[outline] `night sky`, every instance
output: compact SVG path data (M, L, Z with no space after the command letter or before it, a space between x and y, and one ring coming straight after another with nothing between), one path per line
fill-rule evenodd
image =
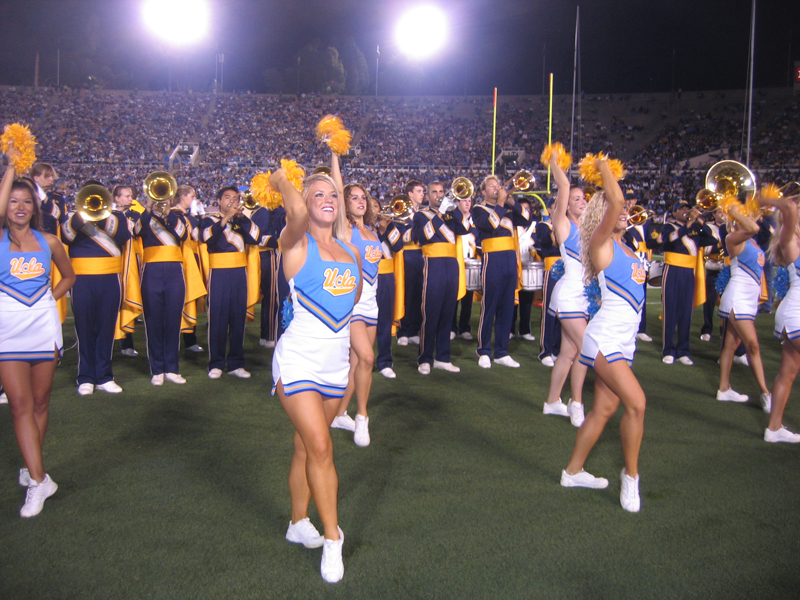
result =
M588 93L670 91L674 82L675 89L740 89L745 86L751 9L751 0L667 0L661 3L644 0L586 0L580 3L582 88ZM576 2L560 0L430 0L448 13L450 24L446 48L439 56L414 66L415 90L428 94L487 94L497 85L501 94L538 94L543 90L543 56L546 71L555 73L556 93L571 93ZM395 46L393 28L400 13L421 2L402 0L212 0L212 30L207 42L170 56L176 68L189 68L209 80L213 77L215 49L225 53L225 88L261 91L261 72L270 67L285 69L292 66L301 47L312 41L330 45L351 35L364 54L374 78L376 44L381 46L381 68L405 62ZM35 52L40 51L40 82L54 81L57 40L61 39L62 58L77 48L86 55L102 55L152 89L166 88L165 48L142 25L139 2L132 0L0 0L0 84L32 84ZM792 62L800 58L800 1L759 0L756 22L756 87L788 86Z

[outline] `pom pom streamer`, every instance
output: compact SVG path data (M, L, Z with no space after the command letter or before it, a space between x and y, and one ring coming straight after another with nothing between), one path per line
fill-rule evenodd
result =
M555 283L562 278L565 272L565 267L564 263L562 259L558 259L553 265L550 270L550 280Z
M271 174L271 170L264 173L258 173L251 179L250 190L254 198L260 205L272 210L282 205L282 197L277 191L273 189L269 181Z
M579 172L581 179L595 187L603 187L603 182L601 173L594 163L598 160L607 160L610 168L614 177L618 181L624 178L625 171L621 161L614 159L608 159L607 155L601 152L596 155L588 154L583 158L579 164Z
M35 148L36 144L35 138L31 133L28 126L17 123L6 125L4 132L0 138L0 148L4 153L8 151L10 142L13 142L16 153L12 160L16 172L20 175L27 173L36 160Z
M572 158L563 145L559 142L554 142L556 143L546 145L540 158L541 162L545 167L549 166L552 155L555 154L558 165L565 171L569 169L572 163Z
M602 295L598 279L594 277L589 283L584 286L584 294L588 301L588 305L589 319L592 319L601 307L602 299Z
M305 172L303 168L296 163L296 161L285 159L281 159L281 168L285 171L288 181L301 193L303 189L303 181L305 177Z
M715 284L716 289L718 294L722 296L730 280L731 272L730 266L726 265L719 272L716 279Z
M349 150L352 137L349 131L346 130L341 120L337 117L333 115L327 115L320 120L317 126L317 139L328 145L331 150L339 155L343 155Z
M285 298L282 306L281 315L281 323L284 330L286 330L293 319L293 305L289 297Z
M772 283L776 294L776 298L779 302L785 297L789 289L789 271L787 267L779 266L776 270Z
M763 186L760 192L760 194L763 198L771 200L775 200L780 199L782 195L780 189L774 183L770 183Z

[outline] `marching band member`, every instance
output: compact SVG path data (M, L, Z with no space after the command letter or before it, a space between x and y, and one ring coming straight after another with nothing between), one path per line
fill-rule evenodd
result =
M794 382L800 369L800 236L798 232L798 214L796 196L774 200L762 198L762 201L777 208L780 212L776 216L776 232L771 241L769 250L773 261L779 265L788 267L789 289L776 311L774 333L781 341L782 348L781 365L772 387L772 400L769 423L764 433L764 441L774 443L779 442L800 443L800 434L793 433L782 425L783 414Z
M583 292L584 284L584 273L580 258L580 240L578 223L586 207L585 194L579 186L570 186L566 173L557 162L555 152L551 159L551 170L558 188L556 203L551 218L556 239L559 243L561 256L564 263L564 274L554 287L548 311L559 319L562 332L560 350L552 371L548 397L543 407L543 414L569 417L572 424L579 428L584 419L584 407L582 401L582 391L587 369L578 359L588 318L588 304ZM569 374L572 397L566 406L559 396Z
M714 314L718 300L718 294L716 288L716 281L724 265L724 249L723 232L725 231L724 212L718 208L713 213L714 221L706 223L716 241L714 245L704 246L704 255L706 275L706 300L703 305L703 324L700 339L705 342L710 341L714 328Z
M91 395L96 388L111 393L120 393L123 389L114 382L111 363L116 323L121 304L123 260L123 249L132 236L125 215L118 211L110 211L108 216L93 222L88 213L78 209L62 226L62 238L69 247L69 255L77 278L71 292L71 298L79 351L77 384L79 395ZM100 185L91 180L90 185ZM110 199L111 194L103 189Z
M66 207L66 202L62 195L52 190L58 175L52 165L42 162L37 162L31 167L30 176L34 181L43 216L43 231L58 236L58 230L68 218Z
M519 324L518 333L524 340L535 341L535 337L531 333L531 314L534 295L535 291L521 289L518 293L519 304L514 309L511 332L513 336L518 313L519 315ZM522 265L531 264L534 260L532 253L534 249L534 242L533 237L537 221L532 221L528 227L517 227L520 260ZM523 196L518 200L523 208L532 214L530 201L527 197Z
M248 302L248 286L259 282L250 282L247 273L246 245L258 245L260 232L258 227L242 214L239 188L231 185L221 188L216 194L220 215L207 215L200 222L201 239L207 246L209 258L210 272L207 276L208 301L207 305L209 358L208 375L210 379L219 379L224 368L231 375L241 378L248 378L252 375L244 369L244 353L243 348Z
M143 250L143 264L141 276L141 284L147 344L147 351L151 374L151 384L159 386L166 380L180 385L187 381L179 374L179 357L181 324L186 288L184 277L182 245L187 238L189 229L181 212L171 210L149 198L145 211L136 224L134 234L142 240ZM177 203L177 196L171 200Z
M259 346L270 348L274 348L277 338L279 311L277 287L278 251L278 240L279 232L275 233L271 231L271 223L272 211L263 206L257 206L248 216L259 228L261 235L259 243L259 252L261 268L261 277L260 288L262 296Z
M535 230L535 246L544 263L544 275L542 293L541 322L540 329L540 350L538 357L542 364L548 367L553 367L560 349L561 339L561 328L559 320L549 309L553 291L558 281L550 277L552 267L561 257L559 246L555 240L552 222L548 215L542 220L537 222Z
M26 500L19 513L23 517L33 517L41 512L45 500L56 492L58 486L43 469L42 447L48 424L48 410L55 369L63 349L61 324L55 300L65 294L75 282L75 276L61 241L57 237L39 231L42 213L33 188L24 181L14 182L14 147L11 143L7 154L9 165L0 184L0 377L4 384L17 440L26 466L19 473L19 484L27 487ZM51 264L61 271L61 280L52 292L50 278Z
M291 184L282 168L271 175L270 183L283 195L287 222L280 237L285 275L290 287L293 316L284 333L279 339L273 356L272 371L275 390L295 429L294 450L289 477L292 513L285 539L309 548L323 547L321 573L324 580L332 584L342 579L344 571L342 559L343 533L338 526L338 478L333 458L333 448L329 430L346 387L349 374L350 318L361 293L361 264L358 250L341 239L347 232L343 199L333 179L325 174L313 174L305 180L302 196ZM324 528L324 539L308 519L308 507L312 496Z
M403 235L404 246L403 255L404 262L405 302L405 315L401 321L397 334L397 344L405 347L409 342L420 343L419 334L422 321L421 307L422 303L423 273L424 263L421 249L419 245L412 237L412 227L411 222L399 225ZM425 197L425 186L420 181L412 180L405 186L405 192L411 200L412 208L414 212L418 211Z
M530 215L505 189L496 175L489 175L482 181L481 190L486 203L477 205L472 210L472 217L475 227L479 232L482 251L482 286L483 292L479 330L478 365L483 368L491 368L491 331L494 324L494 362L504 366L517 368L521 365L508 355L508 349L514 305L514 298L518 280L517 247L514 238L514 227L519 226L529 227Z
M374 212L379 216L376 226L382 247L383 257L379 264L378 275L377 301L378 305L377 344L378 351L376 359L376 365L380 374L389 379L397 378L393 368L393 360L391 348L392 336L392 327L395 320L397 305L402 303L404 296L404 289L399 289L403 282L396 282L396 269L395 258L403 249L403 240L402 235L394 222L388 217L381 218L381 205L375 198L371 197Z
M476 256L478 232L473 223L471 215L472 204L473 198L458 198L457 203L457 209L461 214L461 219L468 231L466 235L461 235L463 259L474 259ZM457 335L465 340L473 340L470 323L474 293L468 290L461 299L456 301L456 310L453 317L451 340ZM460 315L458 311L460 305Z
M199 245L199 229L200 219L192 208L198 202L195 189L188 185L178 185L175 197L176 202L171 209L183 215L187 229L187 235L184 245L188 244L198 269L202 270ZM198 306L204 307L204 299L201 295L195 302L193 317L194 315L195 323L182 323L182 333L184 348L189 351L198 353L204 350L197 342L196 327L196 317L198 310ZM183 310L186 311L186 305Z
M598 277L602 294L602 306L586 327L580 358L582 363L595 369L596 375L593 407L578 431L571 458L561 477L561 486L602 489L608 486L608 480L594 476L583 470L587 458L609 419L614 415L621 401L625 410L620 426L625 467L621 471L620 503L625 510L637 513L640 509L638 460L643 434L646 397L630 366L633 361L641 308L645 301L644 281L647 273L638 257L624 245L622 238L628 224L621 190L607 162L602 159L597 166L602 175L605 190L595 194L586 209L581 222L581 253L586 279Z
M653 235L651 223L649 219L642 224L629 224L623 238L624 242L633 250L640 259L646 268L652 258L652 250L657 244L658 234ZM642 308L637 340L651 343L652 339L646 332L646 301ZM632 208L638 204L634 190L627 189L624 193L625 197L625 210L629 213ZM647 281L643 283L646 298Z
M719 312L720 316L728 320L720 361L720 382L716 397L719 401L747 402L748 396L734 391L730 385L730 374L734 353L740 342L744 343L748 357L750 368L761 391L760 399L763 410L769 414L771 405L771 397L765 381L758 340L754 322L758 309L758 305L762 287L763 267L765 260L763 252L753 239L759 231L758 224L744 213L741 206L734 204L728 211L730 229L725 240L727 254L731 260L731 276L720 301Z
M702 262L702 253L700 249L704 246L712 246L716 241L710 229L699 218L700 214L698 208L690 209L687 202L681 200L674 203L670 219L663 226L660 234L663 245L665 265L662 280L663 339L662 360L665 364L673 364L676 359L683 364L690 366L694 364L690 357L690 334L691 318L693 307L703 303L705 299L704 266ZM674 341L677 327L677 343Z
M424 375L430 374L431 367L451 372L459 372L460 368L452 364L450 353L450 334L456 302L467 290L460 288L463 283L463 266L459 265L456 236L468 234L463 214L459 211L447 211L448 206L454 208L451 200L443 207L444 187L442 183L435 181L428 185L430 207L414 213L412 239L421 246L423 258L422 324L418 362L418 372Z
M141 214L137 211L132 209L133 195L133 191L131 187L123 185L118 185L113 188L112 194L114 201L114 209L124 214L128 221L129 230L133 232ZM123 356L134 357L139 354L134 347L133 333L127 331L121 341L121 352ZM137 252L137 259L141 259L140 253ZM141 268L141 264L137 264L137 267Z

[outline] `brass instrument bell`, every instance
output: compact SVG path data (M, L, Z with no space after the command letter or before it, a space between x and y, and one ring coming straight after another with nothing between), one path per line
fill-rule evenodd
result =
M410 197L406 194L397 194L387 206L382 209L378 216L380 218L389 220L398 223L408 223L413 217L413 207Z
M143 191L147 198L155 203L154 209L160 214L164 214L169 204L177 192L177 181L171 174L165 171L156 171L149 174L146 178L143 184Z
M75 200L76 212L80 214L84 221L94 222L103 220L109 217L111 213L112 199L112 195L104 186L96 184L91 184L82 188L76 195Z
M654 213L639 205L634 205L629 211L627 219L630 226L641 225L654 216Z
M526 170L520 170L510 179L511 187L508 193L521 192L527 192L531 190L535 187L535 178L533 174Z
M260 205L255 199L252 194L251 190L247 189L242 193L243 201L242 203L244 208L249 210L253 210L257 209Z

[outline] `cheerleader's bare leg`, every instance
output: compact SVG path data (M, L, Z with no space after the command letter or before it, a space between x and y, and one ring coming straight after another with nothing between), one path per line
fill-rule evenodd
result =
M772 394L772 403L768 428L773 431L779 430L782 426L782 420L785 408L795 380L800 369L800 338L792 340L784 340L782 344L782 358L780 368L773 385Z

